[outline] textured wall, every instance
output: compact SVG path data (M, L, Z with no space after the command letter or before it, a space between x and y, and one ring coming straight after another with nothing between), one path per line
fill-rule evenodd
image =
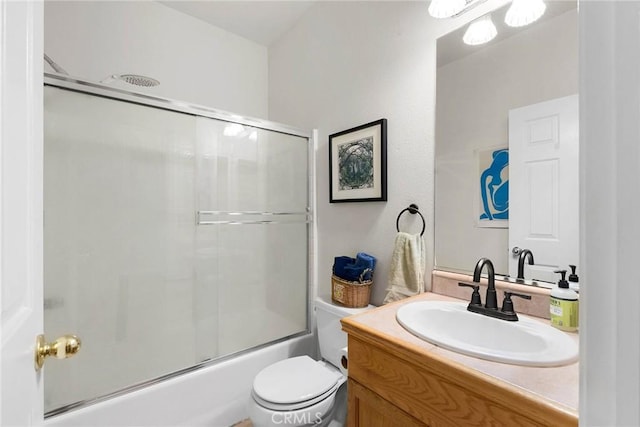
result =
M262 118L267 117L267 51L265 47L157 3L149 1L90 1L56 1L45 3L45 52L71 75L98 82L113 74L142 74L158 79L162 84L154 88L142 88L124 83L113 83L119 87L151 93L164 97L203 105L243 115ZM44 70L52 71L48 64Z
M319 294L329 294L331 269L334 255L354 255L358 251L365 251L378 257L372 301L379 305L384 298L389 266L396 230L396 216L411 203L418 204L427 221L425 237L429 273L433 264L434 136L436 52L436 38L502 2L486 2L462 18L439 21L429 17L425 2L321 2L309 11L293 29L269 49L270 119L306 128L317 128L319 132L317 157L318 289ZM381 118L388 118L388 202L329 204L328 135ZM401 223L402 231L417 232L422 226L419 218L405 214Z

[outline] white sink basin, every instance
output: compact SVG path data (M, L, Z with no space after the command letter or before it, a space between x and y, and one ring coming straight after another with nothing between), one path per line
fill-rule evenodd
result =
M396 315L397 321L411 333L433 344L464 354L488 360L526 366L558 366L572 363L578 360L578 347L576 342L570 335L545 324L522 315L517 322L505 321L466 311L467 303L437 301L421 301L407 304L399 308Z

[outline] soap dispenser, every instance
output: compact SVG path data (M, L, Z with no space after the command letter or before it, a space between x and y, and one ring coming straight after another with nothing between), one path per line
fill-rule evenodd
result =
M569 265L572 271L568 278L569 284L569 288L577 292L579 292L579 278L577 274L576 273L576 266L574 265Z
M569 283L565 278L567 270L559 270L554 272L561 274L561 278L558 283L558 286L551 290L550 299L550 313L551 325L559 329L570 332L576 331L578 327L578 294L573 290L569 288Z

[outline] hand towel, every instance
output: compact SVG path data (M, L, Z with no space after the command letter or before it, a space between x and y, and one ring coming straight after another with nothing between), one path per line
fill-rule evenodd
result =
M424 278L426 263L426 256L423 238L418 234L414 235L407 233L399 232L395 238L394 247L390 264L389 277L387 290L387 294L383 302L384 304L402 299L423 292L425 287Z

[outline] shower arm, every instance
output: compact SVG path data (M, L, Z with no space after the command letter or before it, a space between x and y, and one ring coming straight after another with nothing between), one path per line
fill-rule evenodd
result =
M57 72L65 75L69 75L69 73L61 67L54 61L45 53L44 54L44 60Z

